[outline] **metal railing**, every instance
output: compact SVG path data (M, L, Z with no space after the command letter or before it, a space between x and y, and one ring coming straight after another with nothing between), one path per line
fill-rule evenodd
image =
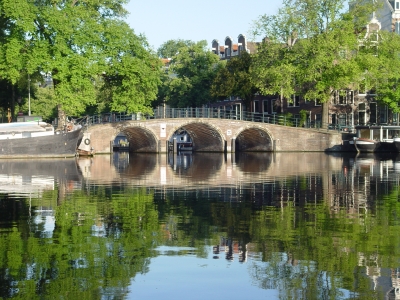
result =
M136 120L161 119L186 118L214 118L221 119L238 120L256 122L272 124L293 127L320 129L322 128L321 122L316 121L304 120L284 114L275 114L257 113L244 111L226 110L215 108L171 108L159 107L154 110L153 115L148 115L140 113L133 113L113 112L94 115L81 118L84 123L89 126L94 124L113 123L125 121ZM343 131L343 126L325 126L326 130L330 130Z

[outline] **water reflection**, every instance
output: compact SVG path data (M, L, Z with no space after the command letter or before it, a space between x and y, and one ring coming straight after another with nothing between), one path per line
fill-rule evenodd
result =
M13 196L17 195L36 194L40 194L45 190L53 190L57 180L69 181L74 182L79 182L82 176L79 171L75 159L57 159L53 160L49 159L44 160L0 160L0 193L8 193Z
M190 292L194 298L213 298L218 291L224 290L232 299L246 297L277 299L335 299L344 298L367 299L397 299L399 291L400 243L399 165L400 156L350 153L329 155L322 153L251 153L243 154L197 153L171 156L122 152L74 160L16 161L0 161L0 176L6 184L0 185L0 298L101 298L132 299L141 297L180 298Z

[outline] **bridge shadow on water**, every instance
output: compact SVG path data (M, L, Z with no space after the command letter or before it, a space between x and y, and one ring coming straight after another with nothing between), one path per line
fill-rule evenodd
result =
M235 161L236 165L240 168L242 172L260 172L267 171L269 168L273 159L273 153L269 152L237 152L235 156Z
M229 155L222 153L183 152L176 154L171 152L164 156L154 154L136 153L120 152L114 154L113 162L121 177L138 178L143 177L153 172L163 162L159 161L166 159L165 165L174 173L178 175L183 175L196 180L208 180L218 172L222 170L224 164L229 160L242 172L248 173L255 172L264 172L268 170L273 159L273 153L269 152L239 152Z

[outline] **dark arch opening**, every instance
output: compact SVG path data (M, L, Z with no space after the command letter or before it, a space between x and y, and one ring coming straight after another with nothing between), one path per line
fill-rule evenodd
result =
M249 128L242 131L237 137L235 141L235 147L236 151L241 152L252 152L250 151L259 152L269 152L273 151L273 143L269 134L265 131L261 129L257 128Z
M220 135L214 128L207 124L201 123L197 123L193 123L187 124L177 129L177 131L185 131L189 136L192 142L192 152L222 152L225 150L224 146L224 142Z
M114 141L115 144L116 139L122 136L121 140L124 140L124 136L127 143L127 148L124 150L131 152L147 152L145 153L154 152L158 152L158 145L157 141L152 133L148 130L144 128L136 127L131 127L127 128L124 128L116 138Z

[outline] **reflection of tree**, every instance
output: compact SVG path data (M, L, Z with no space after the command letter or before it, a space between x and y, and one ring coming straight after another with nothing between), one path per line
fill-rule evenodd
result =
M347 296L343 291L351 291L353 298L366 299L382 299L383 289L371 291L371 277L380 275L378 268L397 268L400 257L400 235L400 209L398 187L393 185L380 185L371 181L368 186L375 190L380 186L387 190L378 192L383 197L370 204L373 209L349 214L346 207L337 207L334 214L330 202L322 198L322 176L288 176L260 184L241 185L236 191L237 198L223 197L228 191L204 189L171 191L163 190L134 189L123 185L89 185L78 191L65 193L64 200L57 205L57 191L46 191L41 199L32 199L31 205L34 209L44 203L55 210L55 228L51 235L43 235L43 225L29 226L29 206L27 201L0 198L0 234L0 297L33 298L123 298L127 291L127 287L138 272L145 273L150 271L150 260L157 252L153 250L159 245L185 247L181 250L167 251L165 255L195 255L206 258L209 251L216 251L214 256L236 261L235 246L246 254L249 272L258 287L268 289L277 289L281 299L339 299ZM219 253L216 245L227 246Z
M371 284L377 273L369 275L367 270L378 267L376 260L380 261L379 268L388 268L397 266L400 255L400 251L397 246L400 241L398 234L400 227L400 222L395 221L400 215L400 205L397 201L397 194L395 201L385 201L385 205L380 206L374 217L370 212L366 211L362 214L348 214L345 207L336 215L332 216L329 206L323 203L298 208L288 205L274 209L266 208L258 213L251 221L250 235L255 247L252 251L262 253L262 262L254 262L250 273L262 288L278 289L283 299L335 299L343 297L343 289L359 294L360 299L382 299L386 291L382 288L370 291ZM360 252L364 257L373 258L360 260Z
M52 238L38 238L26 231L28 227L22 231L12 228L10 233L0 235L0 270L2 279L0 290L0 297L17 296L23 298L39 298L98 299L102 297L122 298L127 292L126 288L136 273L148 272L150 258L152 254L151 250L158 237L158 219L153 203L153 196L144 190L128 190L109 201L100 190L99 196L87 197L79 192L75 192L68 201L64 201L61 206L57 206L55 215L56 223Z

